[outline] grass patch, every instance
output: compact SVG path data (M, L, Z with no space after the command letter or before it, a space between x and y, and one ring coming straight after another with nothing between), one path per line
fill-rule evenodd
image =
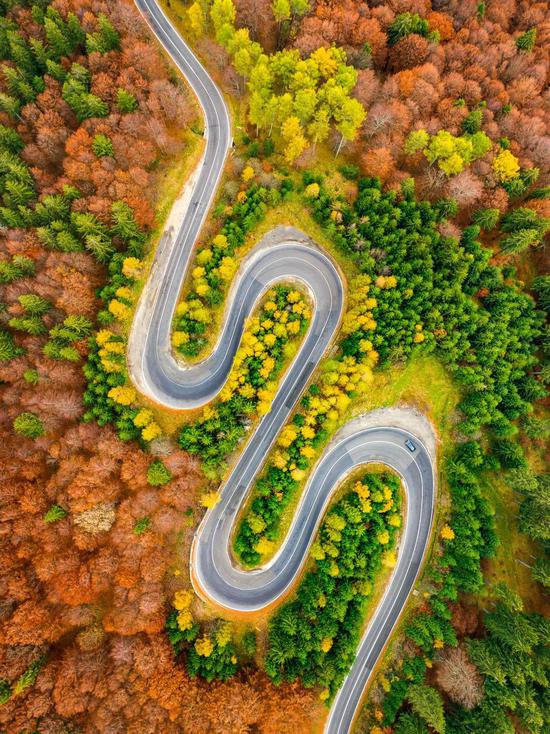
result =
M434 423L439 434L440 443L444 448L450 438L454 425L454 412L460 397L460 391L441 363L433 356L412 355L405 366L395 366L380 372L375 372L371 389L359 402L355 403L353 413L365 412L378 408L391 406L401 402L412 404L424 413Z
M277 207L268 210L263 220L247 237L244 246L236 253L241 257L245 256L259 240L272 229L278 226L292 226L302 231L313 240L329 255L335 260L348 280L359 274L359 270L350 259L337 249L332 241L326 234L321 226L313 219L304 203L302 193L293 190Z

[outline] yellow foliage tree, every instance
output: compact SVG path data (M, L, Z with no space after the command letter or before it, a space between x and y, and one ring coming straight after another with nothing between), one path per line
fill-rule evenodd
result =
M179 612L177 616L177 620L178 628L182 631L190 630L193 626L193 615L189 609L186 609Z
M121 356L125 355L126 351L125 344L120 341L108 341L104 346L105 351L109 354L116 354Z
M201 505L209 509L213 508L221 499L219 492L215 491L204 493L201 497Z
M194 646L197 654L203 657L209 657L213 650L214 646L209 636L205 635L196 641Z
M214 237L213 242L213 243L217 248L221 249L225 249L227 246L227 238L224 234L219 234Z
M274 541L270 541L264 536L262 536L255 546L254 548L256 552L263 556L270 554L273 550L275 546Z
M215 638L216 642L220 647L224 647L231 641L232 637L232 626L230 622L226 622L220 626L217 630L215 634Z
M194 593L192 589L182 589L175 592L173 602L172 604L175 610L181 611L190 607L193 601L194 597Z
M102 346L108 342L114 335L110 330L104 329L97 332L96 337L96 341L99 346Z
M303 133L299 118L295 116L291 116L286 119L282 126L281 130L282 136L285 142L285 160L290 164L304 151L307 146L307 141Z
M108 393L108 397L121 405L128 406L134 402L136 398L136 391L132 387L126 386L118 386L110 389Z
M124 259L123 264L122 271L125 276L129 278L135 279L139 278L141 274L142 264L141 260L135 257L129 257Z
M206 29L206 19L202 8L200 2L195 2L187 9L187 15L189 26L194 37L198 38L202 37Z
M444 540L449 541L453 540L455 538L455 534L452 528L447 524L445 524L442 528L440 533L440 537Z
M144 408L142 408L135 417L133 421L135 426L142 428L148 425L153 419L153 414L151 410Z
M509 150L504 149L497 154L493 160L492 165L493 170L499 182L503 183L509 181L518 177L520 170L519 160Z
M210 261L213 256L213 251L209 248L205 248L198 252L196 258L196 262L200 265L204 265Z
M389 534L387 530L384 530L377 535L378 542L382 545L386 545L389 541Z
M142 433L142 438L148 442L153 440L161 435L162 431L160 427L156 422L152 421L147 426L143 428Z
M116 299L112 299L109 303L108 310L113 316L119 320L121 320L129 318L131 314L129 307L124 304Z
M129 300L132 298L132 294L131 290L127 287L125 286L121 286L123 287L119 287L116 291L116 296L124 299Z
M319 196L320 190L319 184L315 182L313 182L306 187L305 192L306 197L311 198L316 198Z
M189 341L189 337L187 333L182 331L174 331L172 335L172 345L176 348Z
M247 184L250 180L254 178L255 174L255 172L251 165L247 165L243 170L241 175L242 181Z
M235 260L231 257L226 256L222 260L217 270L221 278L222 278L226 281L230 281L232 279L235 272L237 268L237 264Z

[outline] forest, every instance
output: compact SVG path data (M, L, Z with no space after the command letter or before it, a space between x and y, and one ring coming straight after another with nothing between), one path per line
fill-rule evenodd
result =
M348 278L348 306L331 356L324 359L264 466L234 534L234 556L248 569L270 558L284 538L285 520L323 448L380 376L422 355L443 363L460 395L449 440L439 450L443 503L421 597L414 601L383 660L356 727L366 734L484 734L547 731L550 725L547 591L550 584L550 488L547 472L550 283L547 242L550 225L549 5L525 0L316 0L168 0L165 4L230 100L240 127L216 205L203 233L174 320L171 345L179 358L193 362L208 353L238 262L265 221L275 216L318 231ZM271 289L249 321L227 383L217 402L186 419L167 416L139 396L129 380L125 359L129 324L162 227L173 179L200 146L200 115L194 98L154 39L131 0L1 0L0 5L0 377L1 415L0 728L8 732L247 732L290 734L316 730L350 666L376 584L394 565L402 518L400 481L390 473L364 473L342 488L322 521L299 584L266 622L230 620L197 600L189 581L189 547L203 511L217 502L220 479L257 419L268 412L280 377L308 328L311 308L307 295L286 283ZM512 499L511 518L529 561L529 583L515 586L499 574L499 515L486 484L495 480Z
M188 547L204 479L195 460L183 451L144 452L136 443L122 443L111 427L81 420L94 405L83 405L85 378L82 371L88 352L87 336L105 323L97 293L107 286L109 276L123 278L122 268L154 226L158 192L166 171L189 145L182 132L197 117L194 104L157 49L132 2L2 3L2 233L0 279L2 328L0 335L2 414L2 604L0 722L4 730L75 731L180 731L182 726L199 731L245 719L271 732L296 729L304 711L312 710L313 698L294 684L275 689L261 671L208 687L175 666L165 633L166 601L175 593L182 572L174 550Z

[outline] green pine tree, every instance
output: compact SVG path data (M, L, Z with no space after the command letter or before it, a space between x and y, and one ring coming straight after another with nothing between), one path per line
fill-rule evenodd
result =
M120 112L125 113L131 113L137 109L138 105L136 98L129 92L121 88L119 88L117 92L117 106Z
M516 46L519 51L528 52L532 51L536 42L537 32L537 28L533 27L519 36L516 40Z
M0 362L4 362L12 360L24 352L24 350L16 345L11 334L7 331L1 328L0 329Z
M44 522L49 523L55 522L60 520L66 517L68 512L59 505L55 504L50 507L43 517Z
M94 138L92 145L92 149L96 156L101 157L109 156L113 156L113 146L112 142L108 136L101 134L97 134Z
M157 459L150 464L147 473L147 482L153 486L157 486L164 485L172 479L172 474L161 461Z
M38 416L30 412L22 412L14 419L13 426L15 432L26 437L34 439L44 435L45 431L43 423Z

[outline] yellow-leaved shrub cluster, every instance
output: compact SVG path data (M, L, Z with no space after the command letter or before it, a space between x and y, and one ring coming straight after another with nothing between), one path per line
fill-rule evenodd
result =
M204 408L198 419L183 426L179 439L180 447L201 457L204 471L208 474L216 473L244 435L249 421L268 412L277 389L276 379L283 367L297 351L298 343L306 329L310 316L310 309L304 294L294 288L278 286L268 292L258 314L247 321L240 346L235 355L231 370L216 402Z
M107 393L108 398L125 407L135 406L137 412L133 419L134 425L141 429L141 437L148 442L160 436L162 432L159 426L154 419L152 411L146 408L138 408L136 404L138 399L136 391L128 382L125 365L126 343L124 338L107 329L101 329L95 336L99 349L98 354L102 366L106 373L117 373L126 379L124 384L112 386ZM134 260L136 258L127 258Z
M240 347L235 356L230 375L220 395L221 402L227 402L236 394L257 401L257 415L265 415L269 410L278 385L272 379L284 358L292 356L295 348L295 338L303 332L311 315L309 307L302 292L283 288L270 291L259 315L248 320Z
M96 341L99 347L98 356L105 371L109 373L125 373L125 365L126 343L123 337L116 335L111 331L107 329L102 329L96 333Z
M172 603L172 608L166 623L166 631L170 642L175 653L179 654L182 650L186 650L186 663L187 671L192 678L199 675L210 682L215 676L223 680L232 676L236 671L238 662L235 647L233 643L233 628L232 623L221 619L216 620L214 624L208 623L206 628L201 626L194 618L191 609L194 598L194 592L190 588L176 591Z
M176 307L172 340L172 346L186 357L196 357L207 343L208 325L214 322L212 308L221 303L223 290L232 280L238 266L237 260L233 256L222 254L228 246L227 236L219 233L213 240L210 246L201 248L195 257L195 266L191 272L191 281L186 296ZM216 283L215 289L211 283Z
M178 627L181 631L186 631L191 629L194 623L192 613L190 609L194 596L194 592L190 589L186 590L180 590L175 593L173 603L173 607L178 613L176 618Z
M500 183L505 183L519 177L520 172L520 166L518 158L508 149L501 149L495 156L492 162L492 167L497 179Z
M109 301L108 310L118 321L127 321L132 315L131 307L134 300L134 296L130 287L126 286L122 286L117 288L114 295L117 296ZM140 261L135 258L127 258L123 263L130 261L130 265L125 269L128 271L133 270L137 271L139 266L133 261L135 261L140 265ZM123 265L123 273L124 271L124 264Z

